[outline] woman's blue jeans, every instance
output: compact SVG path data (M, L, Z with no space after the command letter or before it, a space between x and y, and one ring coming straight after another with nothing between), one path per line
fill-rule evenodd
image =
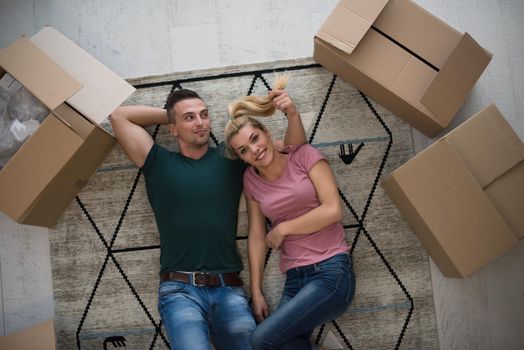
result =
M267 318L258 325L250 339L254 350L265 349L293 349L302 350L311 349L310 336L315 328L340 316L347 310L354 296L355 290L355 277L352 266L352 259L350 255L343 253L318 263L288 270L286 274L286 281L283 293L278 308Z
M159 290L158 307L172 349L181 350L207 350L212 349L211 343L219 350L227 349L250 350L250 337L256 325L248 301L247 296L242 287L199 287L176 281L165 281L160 284Z

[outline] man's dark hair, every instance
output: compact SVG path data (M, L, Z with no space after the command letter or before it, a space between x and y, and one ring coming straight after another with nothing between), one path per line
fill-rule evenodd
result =
M195 91L187 89L178 89L171 92L167 98L165 106L167 113L169 121L174 124L176 120L175 119L174 111L171 111L176 103L186 99L192 99L196 98L202 100L202 99Z

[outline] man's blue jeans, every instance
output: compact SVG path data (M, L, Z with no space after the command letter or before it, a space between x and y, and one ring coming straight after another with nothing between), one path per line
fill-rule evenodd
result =
M247 296L242 287L199 287L176 281L163 281L159 286L158 309L168 336L171 348L178 350L205 350L212 349L211 342L217 350L230 349L246 350L251 349L250 342L250 337L256 325L248 301Z
M302 350L311 349L310 336L316 327L339 317L347 310L354 296L355 290L355 277L352 266L352 260L350 255L343 253L318 263L288 270L286 274L286 281L283 293L278 308L267 318L259 324L252 336L252 345L254 349L293 349Z

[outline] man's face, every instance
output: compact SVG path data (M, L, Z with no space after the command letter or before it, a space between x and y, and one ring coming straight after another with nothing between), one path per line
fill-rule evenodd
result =
M196 98L181 100L173 106L176 123L170 125L170 130L178 139L179 144L192 148L199 148L208 144L208 141L211 128L207 107L201 99Z

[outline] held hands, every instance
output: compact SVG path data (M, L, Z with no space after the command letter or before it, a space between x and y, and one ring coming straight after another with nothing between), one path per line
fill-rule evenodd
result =
M275 108L283 112L288 118L297 116L299 114L298 110L296 106L289 95L286 90L273 90L269 92L269 96L272 100L273 104Z
M269 309L266 301L265 298L262 293L253 293L252 300L252 308L256 318L259 323L269 316Z
M276 226L266 235L265 239L266 245L270 248L277 250L279 250L282 243L286 236L283 229L282 223L280 223L280 224Z

